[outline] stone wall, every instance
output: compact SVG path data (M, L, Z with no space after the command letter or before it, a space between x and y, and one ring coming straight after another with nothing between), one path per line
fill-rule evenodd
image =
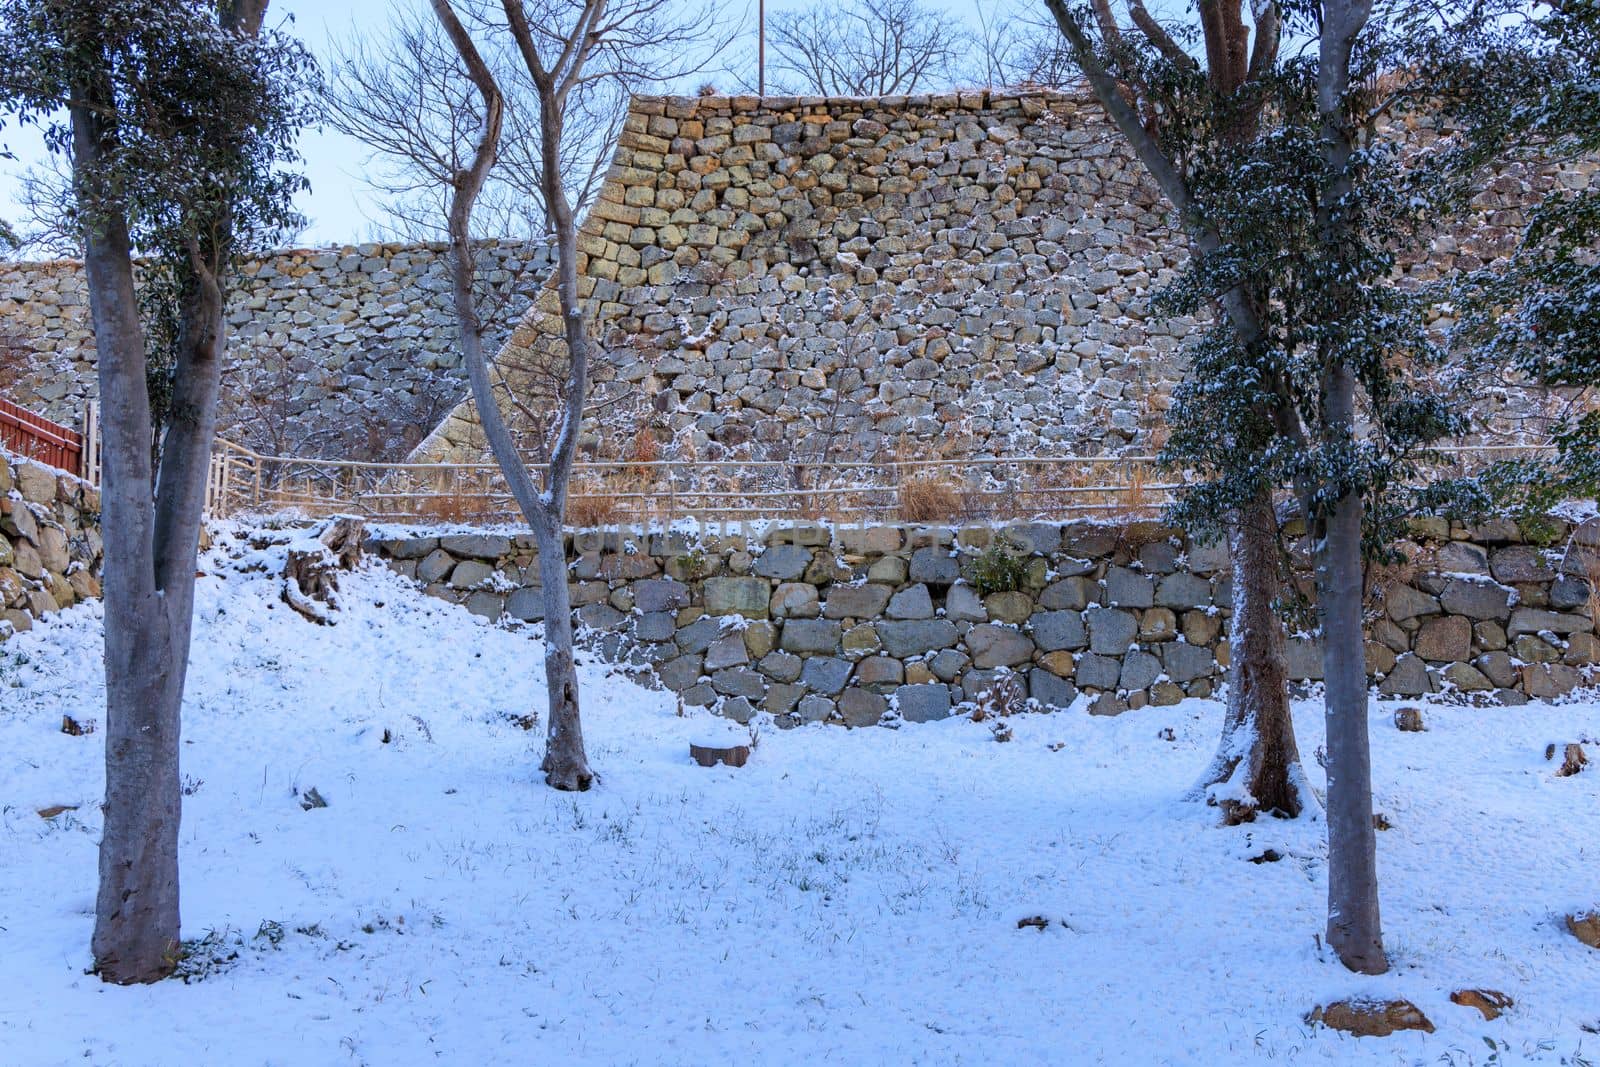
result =
M273 453L349 457L402 456L467 393L454 324L447 257L443 244L366 244L334 248L286 251L243 262L225 315L229 334L222 411L222 431L235 440ZM68 261L0 264L0 395L70 426L80 426L85 403L97 396L94 340L80 264ZM490 344L499 345L544 280L550 262L546 247L519 242L490 242L479 259L483 305L491 320Z
M1226 554L1219 545L1192 545L1177 531L1150 522L1115 526L1077 523L980 528L783 526L759 536L593 533L569 534L572 601L586 640L611 659L634 664L692 704L714 706L737 720L765 710L787 725L814 720L870 725L890 714L909 720L940 719L1008 677L1011 697L1063 708L1084 694L1093 712L1108 713L1214 694L1225 672L1231 590ZM1434 521L1419 524L1409 567L1375 573L1369 604L1368 667L1379 694L1393 698L1451 691L1466 699L1517 703L1600 682L1595 583L1600 580L1600 521L1579 527L1553 519L1533 545L1515 523L1501 521L1470 529ZM542 611L535 553L529 536L468 533L453 536L381 537L369 545L398 573L488 619L539 620ZM1313 639L1289 640L1289 675L1301 683L1321 678L1321 650ZM1016 563L1014 587L979 593L980 568L1001 553Z
M99 528L100 493L80 479L33 461L0 451L0 640L31 628L33 620L87 598L99 597L102 546Z
M943 95L860 99L756 97L636 98L598 200L581 227L581 283L615 388L633 404L612 404L584 442L591 455L621 459L631 437L646 428L669 455L792 460L823 456L1094 454L1159 445L1164 411L1185 367L1179 348L1198 324L1150 314L1149 295L1184 259L1165 205L1092 100L1044 92L973 91ZM1557 174L1510 172L1494 180L1460 228L1436 239L1425 261L1404 268L1411 280L1476 267L1506 249L1524 206L1558 181L1578 187L1592 181L1592 160ZM542 385L518 368L543 365L563 351L553 295L546 291L500 354L501 369L517 389L536 395ZM471 401L463 403L415 455L427 458L471 458L483 452ZM1480 394L1482 418L1524 417L1540 409L1542 397L1494 387Z

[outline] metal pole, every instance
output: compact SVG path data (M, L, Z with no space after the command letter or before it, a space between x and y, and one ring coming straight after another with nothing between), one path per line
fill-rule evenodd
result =
M764 74L765 58L765 0L758 0L758 96L765 97L765 79Z

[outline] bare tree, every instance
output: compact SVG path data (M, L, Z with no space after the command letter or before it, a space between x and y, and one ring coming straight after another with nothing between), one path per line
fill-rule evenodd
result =
M505 129L505 99L494 71L449 0L431 0L433 11L478 94L482 117L466 165L451 175L449 222L454 295L464 362L484 435L536 541L543 594L548 706L546 750L542 765L548 785L561 790L587 790L593 779L583 744L563 531L572 470L584 413L594 346L580 296L576 214L561 164L568 136L567 117L583 94L620 85L635 86L690 73L708 43L715 12L707 7L678 19L669 0L502 0L504 23L478 19L481 32L510 37L538 101L538 146L543 203L558 252L554 282L565 352L565 381L542 487L524 462L499 405L482 344L483 326L474 307L471 232L474 208L495 164Z
M454 176L468 167L474 138L485 122L481 99L461 60L435 18L408 4L392 5L389 34L378 39L363 31L338 46L329 96L329 125L367 145L377 165L364 179L384 197L384 231L417 241L448 236L449 195ZM540 97L515 51L501 47L483 53L503 96L503 129L496 161L473 210L475 236L544 237L549 231L540 146ZM630 85L622 78L590 83L567 99L562 125L559 165L562 183L576 211L584 210L598 191L625 114ZM476 1L462 6L470 24L484 23L485 4Z
M0 64L8 73L0 105L46 125L46 143L57 152L71 153L73 216L79 229L97 348L103 423L104 631L107 717L105 798L93 951L96 970L107 982L149 982L171 973L179 958L178 829L181 805L179 754L182 700L189 654L197 545L217 405L226 274L237 243L276 234L293 216L290 199L305 183L277 170L304 115L305 52L285 38L260 32L267 0L225 2L12 0L0 8ZM147 333L134 283L134 247L144 250L170 283L174 362L158 479L150 443L155 429L147 380Z
M977 29L972 36L970 56L963 69L964 79L985 87L1029 87L1065 89L1081 83L1082 78L1069 49L1063 46L1060 33L1049 19L1038 17L1031 8L1023 9L1012 3L998 3L993 0L977 0L974 13Z
M969 49L969 34L964 24L943 10L912 0L825 0L802 10L772 15L767 37L775 83L788 91L840 96L879 96L911 93L949 85Z

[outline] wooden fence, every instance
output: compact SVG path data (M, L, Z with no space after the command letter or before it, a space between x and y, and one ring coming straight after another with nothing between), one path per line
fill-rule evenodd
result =
M74 474L84 474L84 435L0 398L0 446L14 453Z

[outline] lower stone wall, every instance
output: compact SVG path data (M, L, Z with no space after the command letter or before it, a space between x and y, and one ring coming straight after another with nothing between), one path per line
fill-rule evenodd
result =
M952 528L784 526L756 534L582 532L569 536L572 603L587 640L609 658L636 665L692 705L712 706L739 721L766 710L785 725L821 721L858 725L943 718L983 694L1060 708L1085 695L1091 711L1105 714L1214 694L1225 675L1232 584L1221 544L1193 544L1179 531L1152 522L1113 526L1079 523ZM1368 667L1379 694L1394 697L1453 692L1465 699L1518 703L1600 682L1594 584L1600 577L1600 522L1540 524L1538 545L1511 521L1466 528L1439 522L1418 523L1408 567L1375 572L1369 599ZM394 570L421 583L426 591L488 618L540 619L537 558L530 536L463 532L444 536L381 536L368 543ZM1295 636L1288 645L1289 677L1303 683L1321 678L1321 650L1315 640ZM999 562L1011 579L984 572Z
M33 620L87 598L99 597L102 545L99 527L100 498L98 491L76 477L33 461L0 452L0 641L32 627Z

